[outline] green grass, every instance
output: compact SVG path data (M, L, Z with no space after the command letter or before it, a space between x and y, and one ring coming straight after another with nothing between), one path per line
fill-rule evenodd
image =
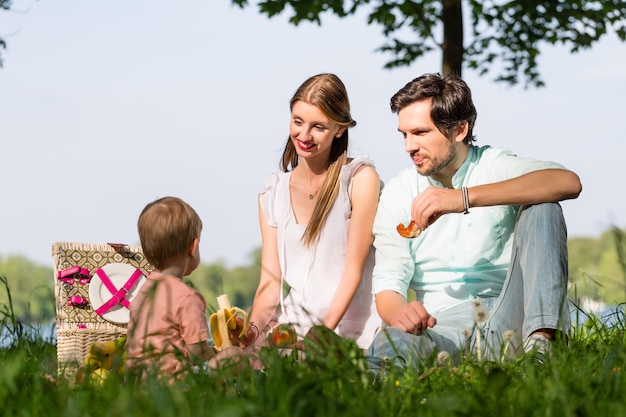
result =
M382 377L367 371L363 356L353 342L343 342L331 349L311 350L303 363L267 350L262 357L268 368L262 373L247 369L235 375L228 369L208 375L204 373L194 374L177 384L169 384L152 379L140 384L112 374L101 387L57 378L56 347L36 332L18 331L27 325L12 317L10 307L0 305L0 327L15 336L0 349L0 412L2 416L94 416L185 416L235 417L240 416L519 416L626 416L626 380L624 373L626 358L624 322L606 329L597 321L575 330L569 346L557 346L552 355L539 365L529 356L505 363L479 362L473 357L464 358L459 365L438 365L435 357L427 361L421 372L389 370Z

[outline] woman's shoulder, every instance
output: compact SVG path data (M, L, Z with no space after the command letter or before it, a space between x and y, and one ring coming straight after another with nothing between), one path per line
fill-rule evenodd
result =
M354 166L360 167L358 166L366 165L371 167L375 169L375 165L373 160L368 156L361 156L357 157L351 157L347 159L347 163L344 167L344 169Z
M342 181L348 181L356 175L362 171L366 171L370 176L375 175L378 179L378 175L373 161L370 157L366 156L360 156L362 157L349 158L347 163L344 166L341 173Z
M383 188L383 184L375 168L373 161L368 157L361 157L350 160L344 167L340 176L341 185L346 191L346 195L348 199L351 199L352 191L354 187L367 190L378 188L379 192Z

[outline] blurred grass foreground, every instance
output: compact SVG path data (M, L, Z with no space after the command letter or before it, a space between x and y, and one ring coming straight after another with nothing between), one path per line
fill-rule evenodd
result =
M562 341L555 344L552 354L539 364L533 355L523 355L514 360L487 362L470 355L455 364L440 355L429 358L417 370L409 366L403 369L390 368L386 372L374 374L367 368L363 354L354 343L341 340L331 347L308 351L306 359L299 361L293 356L282 356L276 351L268 350L263 352L264 372L245 368L235 373L228 366L211 373L191 373L180 383L170 384L151 377L141 383L114 372L104 381L79 383L57 376L56 349L54 338L41 327L19 321L12 310L7 282L5 277L2 281L9 296L9 303L0 305L0 407L2 416L186 416L290 416L491 416L626 416L626 376L625 322L622 306L614 309L611 320L591 316L574 328L569 345Z

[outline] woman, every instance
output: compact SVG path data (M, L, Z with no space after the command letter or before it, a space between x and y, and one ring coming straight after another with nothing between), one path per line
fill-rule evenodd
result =
M262 239L262 270L251 313L251 332L256 330L256 346L265 343L269 331L278 323L292 323L301 338L314 325L321 324L335 331L338 335L354 339L361 348L367 349L381 323L371 296L371 275L373 264L372 229L380 191L380 179L369 158L348 159L348 129L356 125L351 116L348 96L344 84L334 74L319 74L308 79L299 87L290 102L291 113L290 132L281 160L282 172L269 175L259 197L259 216Z

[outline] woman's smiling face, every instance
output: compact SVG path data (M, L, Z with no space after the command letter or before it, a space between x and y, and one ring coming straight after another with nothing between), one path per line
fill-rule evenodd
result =
M343 132L344 128L331 120L317 107L304 101L297 101L292 108L290 126L290 137L295 147L297 154L302 158L323 158L328 159L333 141L336 137L340 137Z

